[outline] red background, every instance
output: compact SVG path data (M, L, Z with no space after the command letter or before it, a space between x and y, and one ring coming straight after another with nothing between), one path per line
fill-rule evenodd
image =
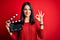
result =
M0 40L11 40L10 37L10 36L5 27L5 21L7 20L17 13L20 14L21 7L24 2L27 1L31 3L33 7L34 11L34 15L37 13L38 9L43 11L45 13L44 20L44 32L43 37L44 35L44 40L60 40L60 16L59 18L60 14L60 0L0 0ZM20 16L19 14L19 16L14 20L18 20Z

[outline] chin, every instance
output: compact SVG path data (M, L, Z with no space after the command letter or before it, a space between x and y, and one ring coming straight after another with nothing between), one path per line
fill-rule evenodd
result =
M26 17L30 17L30 15L26 15Z

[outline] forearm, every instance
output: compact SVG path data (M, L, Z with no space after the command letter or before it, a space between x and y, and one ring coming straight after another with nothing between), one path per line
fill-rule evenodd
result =
M12 31L11 33L9 29L6 24L6 27L8 31L9 34L12 35Z
M10 30L7 26L6 24L6 27L8 31L8 32L10 35L12 39L12 40L16 40L17 38L17 33L15 32L11 33L13 32L10 32Z
M44 25L43 18L40 18L40 24L42 31L44 29Z

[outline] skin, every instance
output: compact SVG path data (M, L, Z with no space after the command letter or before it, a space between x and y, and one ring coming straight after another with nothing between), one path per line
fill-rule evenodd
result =
M30 17L31 13L31 11L29 5L27 5L25 6L23 12L24 10L24 14L26 17L25 18L25 22L29 22Z
M28 23L30 18L31 12L29 5L25 5L24 10L23 9L24 13L25 17L26 15L25 20L25 24L27 21ZM35 17L40 23L40 24L43 24L43 21L44 13L41 13L43 12L38 10L38 15L37 13ZM10 25L10 21L8 21L10 20L6 21L6 27L10 35L12 35L12 31L11 33L9 29ZM42 29L44 29L44 26L42 25L41 28ZM9 23L8 24L8 22L9 22Z

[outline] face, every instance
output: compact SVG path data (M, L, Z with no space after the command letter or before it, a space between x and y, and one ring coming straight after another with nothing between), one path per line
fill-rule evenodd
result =
M29 5L25 5L24 9L23 12L24 10L24 14L26 17L30 17L31 13L31 11Z

